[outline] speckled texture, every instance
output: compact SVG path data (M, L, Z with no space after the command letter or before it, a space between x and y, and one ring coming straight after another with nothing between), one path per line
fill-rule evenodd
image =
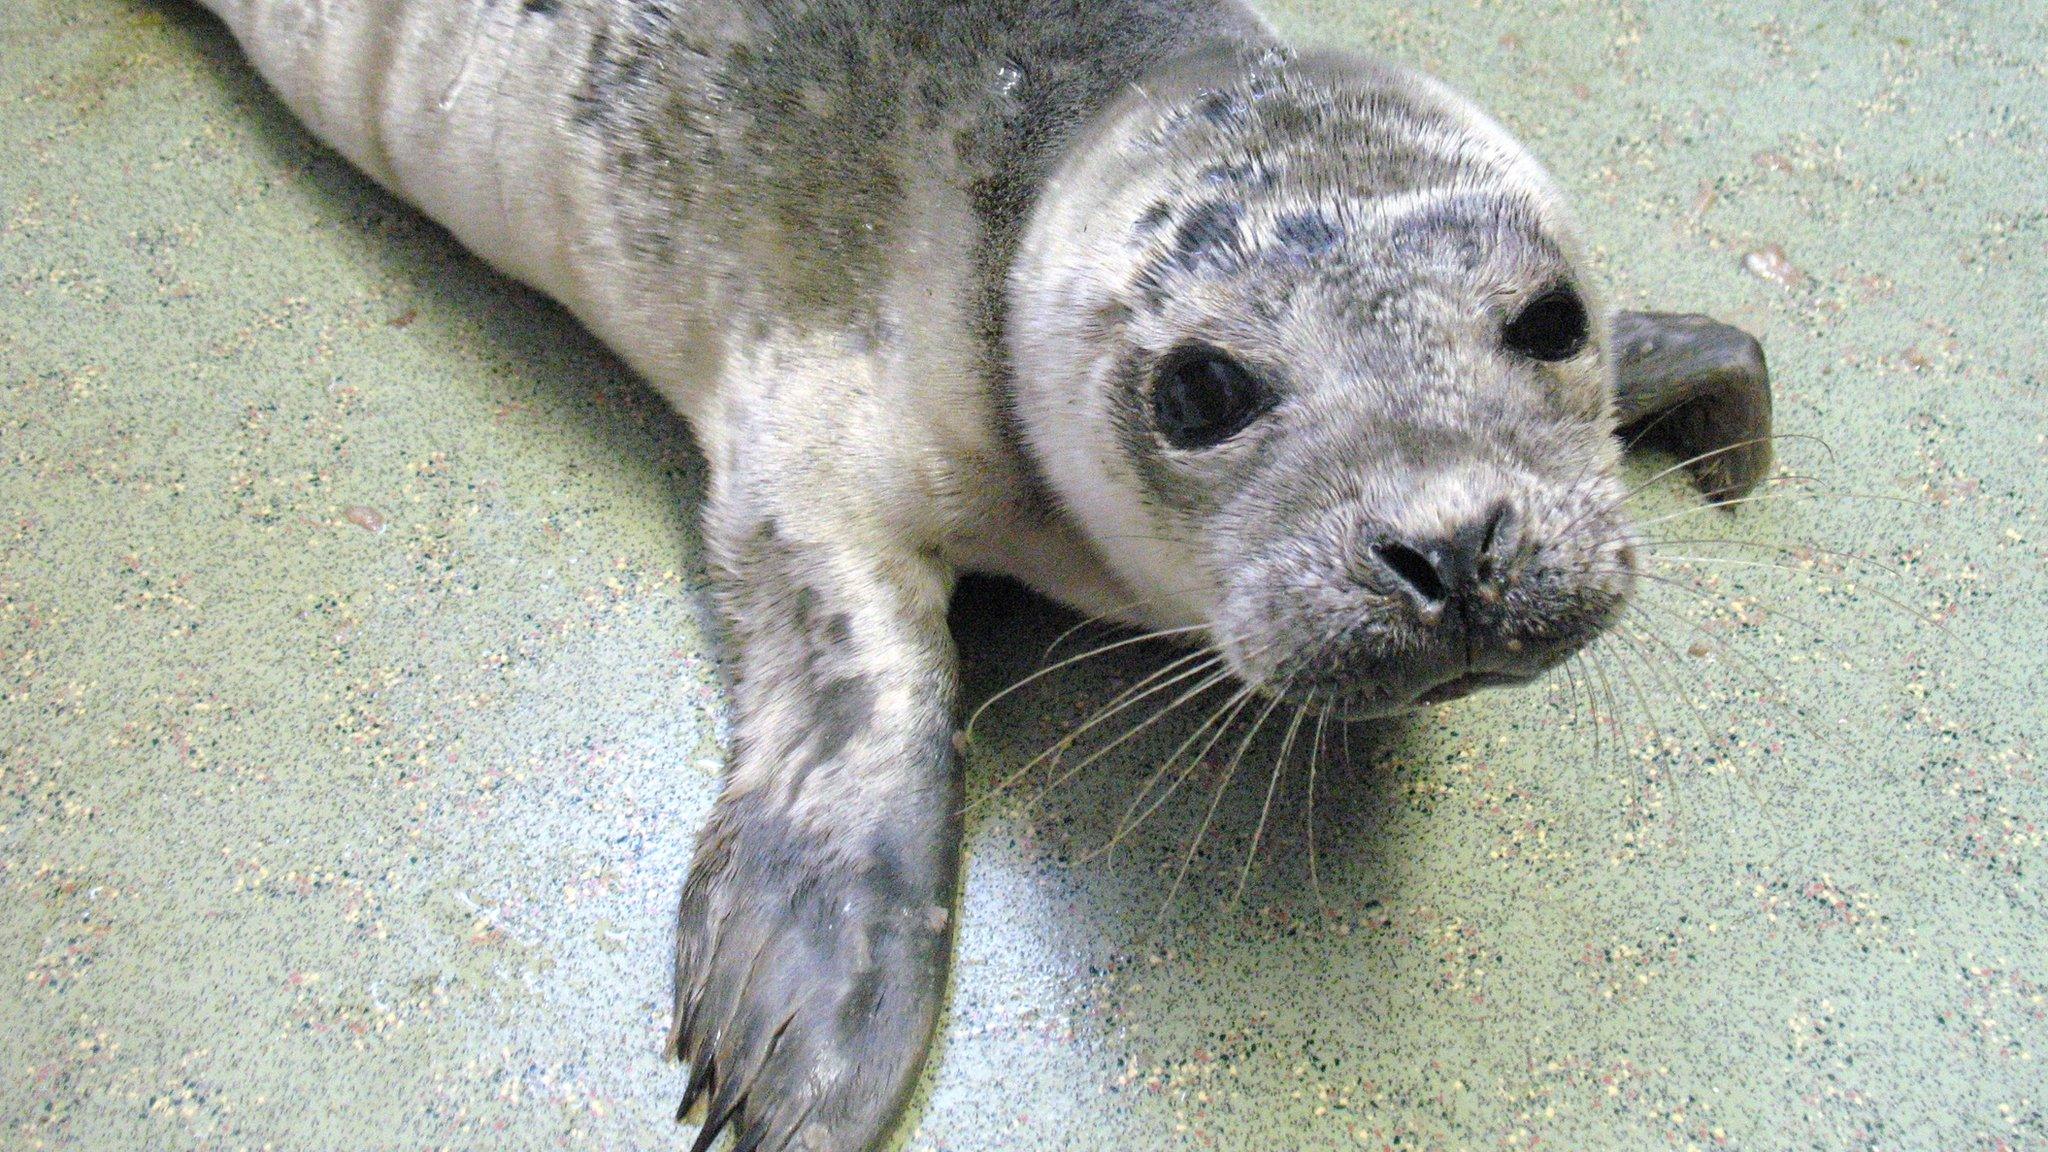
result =
M1298 741L1241 902L1232 902L1285 726L1255 740L1166 919L1156 916L1236 739L1115 853L1095 858L1137 785L1194 724L1174 715L1033 804L1044 771L1001 793L1004 780L1158 661L1131 651L1087 662L1005 699L983 717L970 758L974 810L956 990L910 1149L2048 1149L2048 786L2043 779L2048 439L2040 297L2048 272L2048 14L2037 4L1289 3L1272 10L1298 38L1379 47L1466 87L1536 146L1572 190L1620 301L1708 309L1762 334L1777 373L1788 479L1738 515L1701 515L1670 479L1641 498L1667 560L1632 634L1543 689L1466 701L1391 733L1323 733L1312 885L1303 817L1309 732ZM556 309L494 278L295 129L207 18L171 0L10 0L0 11L0 967L0 1146L27 1148L673 1148L679 1073L660 1062L675 893L716 782L721 716L692 517L703 476L685 429ZM978 696L1026 673L1069 622L1039 606L981 597L960 623ZM1732 533L1784 549L1691 543Z

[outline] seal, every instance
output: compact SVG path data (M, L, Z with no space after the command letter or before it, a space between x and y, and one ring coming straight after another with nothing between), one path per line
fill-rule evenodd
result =
M1739 499L1770 467L1769 377L1755 340L1699 316L1606 315L1561 194L1535 158L1468 101L1421 73L1355 55L1291 49L1236 0L209 0L280 95L315 132L490 263L565 303L688 417L711 471L703 522L731 677L735 746L680 900L672 1051L691 1066L683 1112L704 1106L699 1152L730 1128L740 1148L852 1152L886 1139L926 1054L948 973L961 829L956 662L945 611L958 572L1004 573L1088 614L1182 637L1253 691L1369 718L1540 675L1602 632L1630 596L1637 562L1617 471L1624 431L1673 446L1714 499Z

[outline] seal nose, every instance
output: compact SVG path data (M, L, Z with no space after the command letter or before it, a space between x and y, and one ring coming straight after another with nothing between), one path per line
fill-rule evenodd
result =
M1382 538L1371 546L1374 559L1431 620L1441 615L1447 604L1473 596L1482 581L1491 575L1493 548L1509 513L1505 504L1495 506L1485 517L1460 526L1453 533L1433 539Z

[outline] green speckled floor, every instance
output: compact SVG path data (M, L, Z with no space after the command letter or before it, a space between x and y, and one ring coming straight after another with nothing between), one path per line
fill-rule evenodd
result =
M2048 275L2048 11L2039 3L1655 4L1586 0L1371 5L1293 0L1274 12L1298 38L1379 47L1471 89L1535 144L1574 192L1619 300L1708 309L1760 332L1777 370L1788 472L1775 500L1705 517L1669 482L1644 497L1667 557L1632 631L1547 688L1463 702L1395 733L1323 733L1310 875L1302 735L1241 903L1231 903L1281 740L1256 741L1158 935L1154 918L1220 774L1208 765L1117 853L1094 859L1136 786L1193 722L1170 719L1038 803L993 787L1153 664L1155 653L1101 659L998 704L978 733L959 978L911 1149L2048 1149L2048 714L2035 689L2048 667L2048 371L2040 334ZM174 0L5 0L0 41L0 1147L102 1149L675 1148L679 1073L661 1062L673 898L717 778L720 714L692 517L703 475L684 428L557 310L491 276L296 130L211 22ZM1029 671L1067 622L1042 607L980 596L960 624L979 694ZM1785 550L1692 543L1735 532Z

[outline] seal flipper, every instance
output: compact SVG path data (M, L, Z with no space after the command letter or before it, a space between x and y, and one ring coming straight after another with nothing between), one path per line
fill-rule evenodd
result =
M1761 345L1748 333L1697 314L1620 312L1613 316L1611 342L1616 364L1618 427L1627 441L1668 448L1684 459L1697 487L1712 500L1723 503L1749 494L1772 466L1772 396L1768 369Z
M736 746L723 793L702 836L681 900L671 1054L692 1065L681 1115L709 1099L695 1148L701 1152L730 1126L741 1149L857 1152L877 1146L893 1127L922 1063L937 1019L949 960L962 805L951 737L957 668L944 616L953 576L925 557L805 536L802 512L777 519L756 506L740 511L715 505L707 519L734 676Z

